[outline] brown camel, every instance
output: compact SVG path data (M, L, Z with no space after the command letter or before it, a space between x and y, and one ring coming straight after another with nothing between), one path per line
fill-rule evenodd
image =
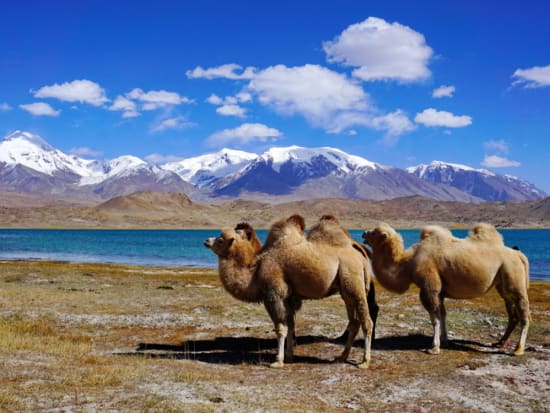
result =
M260 240L251 224L247 222L240 222L234 228L236 232L240 234L242 238L250 241L254 250L258 253L263 248ZM376 322L379 311L379 307L376 301L375 285L371 278L370 285L367 294L367 299L370 315L373 323L372 338L371 342L374 349L376 333ZM352 242L354 248L370 261L372 257L372 252L363 245L353 239L347 230L342 226L337 218L331 214L321 216L320 221L326 220L334 222L340 226L342 230L349 238ZM300 215L293 215L287 220L293 220L296 226L300 228L303 233L305 230L305 220ZM347 342L347 337L348 329L347 326L343 333L335 340L341 342ZM271 239L267 244L272 243Z
M373 248L373 265L376 276L382 286L393 292L404 293L413 282L420 288L420 298L423 305L429 313L434 330L433 343L429 353L437 355L440 351L440 341L446 344L447 338L445 298L462 299L469 299L482 296L494 286L505 302L509 320L505 333L495 346L503 347L519 321L521 327L521 335L514 353L521 356L524 352L530 317L528 295L529 273L527 257L519 251L504 246L501 235L490 224L477 224L466 239L455 238L448 230L438 226L428 226L422 230L420 242L405 250L401 236L388 224L382 223L372 230L363 232L363 240Z
M315 241L309 241L303 233L303 218L294 215L287 220L281 220L272 226L261 253L254 259L254 248L251 242L233 229L224 229L219 237L209 239L204 243L218 255L220 279L228 292L236 298L245 301L263 303L274 324L278 339L278 350L276 360L271 367L283 367L285 358L291 361L293 349L295 312L300 308L303 299L320 299L339 291L345 302L349 320L348 328L349 334L344 350L338 360L343 362L347 359L357 332L361 326L365 336L365 346L362 361L357 365L365 369L369 365L372 326L367 303L367 289L370 284L370 269L364 257L353 249L351 242L344 232L335 223L321 222L311 230L310 234L319 235Z

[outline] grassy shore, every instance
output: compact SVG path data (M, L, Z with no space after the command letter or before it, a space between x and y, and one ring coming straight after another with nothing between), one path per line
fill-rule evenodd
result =
M214 412L258 411L333 412L358 411L418 412L465 411L471 412L550 411L550 283L533 282L530 289L532 321L526 354L520 358L508 355L517 339L517 331L504 352L485 346L503 333L506 322L503 302L493 290L483 299L448 301L448 321L453 343L437 357L421 351L430 344L431 327L428 315L419 303L417 290L412 289L402 296L390 294L378 286L377 297L381 309L370 370L359 370L352 363L336 364L331 362L343 347L330 338L338 336L347 325L343 301L337 296L323 300L306 302L297 319L298 339L295 362L280 370L270 369L276 346L270 320L261 305L245 304L232 299L221 287L215 270L178 268L174 269L48 262L0 262L0 411L29 412L41 411ZM351 356L353 362L361 355L361 344L358 340Z

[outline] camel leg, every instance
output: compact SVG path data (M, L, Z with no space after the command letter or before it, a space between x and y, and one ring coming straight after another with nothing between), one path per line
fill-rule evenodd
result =
M516 355L523 355L525 350L525 346L530 320L530 316L529 303L527 297L522 294L518 298L516 308L519 314L519 320L521 327L520 339L519 340L516 348L513 354Z
M282 368L284 365L284 360L285 340L287 336L288 332L288 327L282 323L275 324L275 328L278 340L278 352L276 357L276 361L269 366L275 368Z
M505 332L499 341L493 344L493 347L503 348L506 343L509 337L515 328L519 320L518 321L517 311L513 302L509 297L504 297L505 304L508 316L508 324Z
M448 335L446 319L447 314L446 309L444 304L444 300L445 298L443 294L440 294L440 303L441 325L441 345L445 347L448 345Z
M430 315L431 321L433 328L433 337L432 348L428 350L428 354L440 354L441 322L441 307L439 301L439 297L440 293L436 291L431 290L421 289L420 294L420 298L423 305Z
M287 310L281 297L277 295L274 289L270 289L266 295L264 305L269 315L273 322L278 341L278 351L275 362L271 364L271 367L278 368L285 366L284 365L285 341L288 333L288 327L286 324L288 316L287 315Z
M295 316L294 312L289 311L287 318L288 333L286 338L285 361L288 362L293 362L293 350L295 342Z
M375 294L375 285L371 280L369 290L367 296L367 300L370 318L372 322L371 348L374 348L375 342L375 336L376 324L379 311L379 307L376 301Z

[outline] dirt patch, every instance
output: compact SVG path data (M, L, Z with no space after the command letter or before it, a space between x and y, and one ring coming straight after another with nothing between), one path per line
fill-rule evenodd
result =
M419 303L417 291L412 290L400 297L376 288L381 309L370 370L360 370L353 365L361 356L362 339L356 340L349 363L337 364L332 361L343 349L336 339L347 324L343 302L338 296L305 303L297 318L296 360L281 370L269 369L277 349L271 322L262 306L241 303L231 298L221 287L214 270L149 268L145 271L136 267L53 263L7 263L0 263L0 411L115 411L218 412L253 411L336 412L359 411L416 412L464 411L473 412L550 412L550 308L548 283L533 283L529 292L533 318L526 354L520 357L509 356L518 337L514 333L508 347L501 351L487 345L501 335L506 324L504 304L494 292L481 299L470 301L448 301L451 344L436 357L423 352L431 343L429 317Z

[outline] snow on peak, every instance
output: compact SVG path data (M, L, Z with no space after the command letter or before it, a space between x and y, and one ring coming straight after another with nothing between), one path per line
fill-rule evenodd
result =
M259 156L252 153L236 150L224 148L219 151L185 159L177 162L168 163L162 166L163 169L175 172L184 180L203 187L214 179L223 177L237 171Z
M446 162L434 160L428 165L424 164L416 165L418 166L407 167L406 171L419 177L422 178L428 173L438 170L445 170L450 172L467 171L480 173L486 175L493 176L493 173L485 169L476 169L472 167L466 165Z
M2 141L11 144L11 146L15 146L20 145L21 147L26 146L27 148L34 146L42 150L47 151L52 151L55 149L50 145L42 138L38 135L29 132L17 130L12 133L6 136Z
M313 159L322 156L337 167L341 171L345 173L349 173L360 167L365 167L375 169L378 165L361 157L348 154L338 149L329 147L311 148L306 148L298 146L291 146L287 147L275 147L270 149L260 156L261 159L272 161L272 166L274 170L279 171L282 164L290 160L296 160L303 163L311 163Z

